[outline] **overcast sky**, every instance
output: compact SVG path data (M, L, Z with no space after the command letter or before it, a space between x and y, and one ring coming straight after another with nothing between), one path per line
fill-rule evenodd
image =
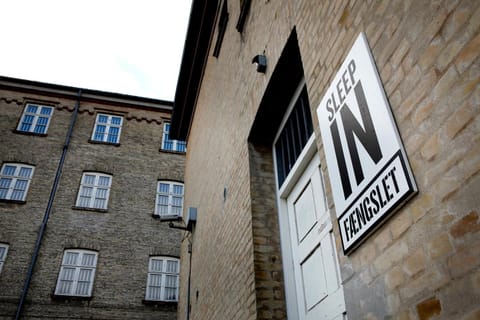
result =
M0 0L0 75L31 80L167 100L173 100L176 86L190 10L191 0L20 0Z

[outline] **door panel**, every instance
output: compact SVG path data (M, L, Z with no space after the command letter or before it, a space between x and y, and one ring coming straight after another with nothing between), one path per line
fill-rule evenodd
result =
M310 310L322 300L327 296L327 280L324 267L324 263L321 250L319 246L301 265L302 276L304 291L306 307L307 310Z
M298 199L294 204L295 222L297 231L298 243L302 242L315 225L317 222L316 212L315 207L313 193L311 184L310 182L303 191Z

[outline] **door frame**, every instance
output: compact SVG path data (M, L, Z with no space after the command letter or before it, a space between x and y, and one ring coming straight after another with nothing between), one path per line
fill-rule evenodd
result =
M280 189L276 188L276 198L278 210L278 219L279 223L283 269L287 315L287 319L297 319L299 314L298 303L298 297L295 280L294 268L293 261L294 263L291 241L291 236L289 222L287 214L287 197L302 175L305 169L314 157L319 157L317 152L314 134L313 133L293 167L283 183ZM277 160L273 151L276 183L278 187L278 178L276 172ZM329 213L327 207L327 213Z

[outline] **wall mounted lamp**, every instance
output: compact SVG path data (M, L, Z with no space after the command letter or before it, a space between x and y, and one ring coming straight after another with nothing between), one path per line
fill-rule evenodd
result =
M186 221L181 220L183 224L184 222L184 226L182 226L176 225L172 222L169 223L169 227L175 229L185 230L191 232L193 231L193 227L196 223L197 219L197 208L191 207L189 207L187 211Z
M264 73L265 73L267 65L267 59L265 55L263 54L259 54L261 55L257 55L253 58L252 63L253 65L253 63L257 65L257 72Z

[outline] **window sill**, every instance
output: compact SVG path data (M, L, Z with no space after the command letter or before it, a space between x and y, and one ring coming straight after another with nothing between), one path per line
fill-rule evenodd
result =
M65 295L51 294L51 299L54 301L90 301L94 298L91 296L79 296Z
M108 209L93 208L85 207L72 206L72 209L75 210L87 211L96 212L107 213L108 211Z
M150 306L161 307L175 307L178 305L178 301L163 301L149 300L143 299L142 302L142 304Z
M152 214L152 217L161 221L181 221L183 217L174 215L167 216L163 216L156 214Z
M45 137L48 135L45 133L38 133L26 131L23 131L15 129L11 131L14 132L12 133L25 135L32 136Z
M90 139L89 138L88 143L94 144L109 145L117 147L121 146L120 145L120 143L115 143L100 141L98 141Z
M184 151L182 151L168 150L160 148L159 151L160 152L166 153L175 154L185 155L187 153Z
M18 200L4 199L0 199L0 202L8 203L17 204L26 204L26 201L24 200Z

